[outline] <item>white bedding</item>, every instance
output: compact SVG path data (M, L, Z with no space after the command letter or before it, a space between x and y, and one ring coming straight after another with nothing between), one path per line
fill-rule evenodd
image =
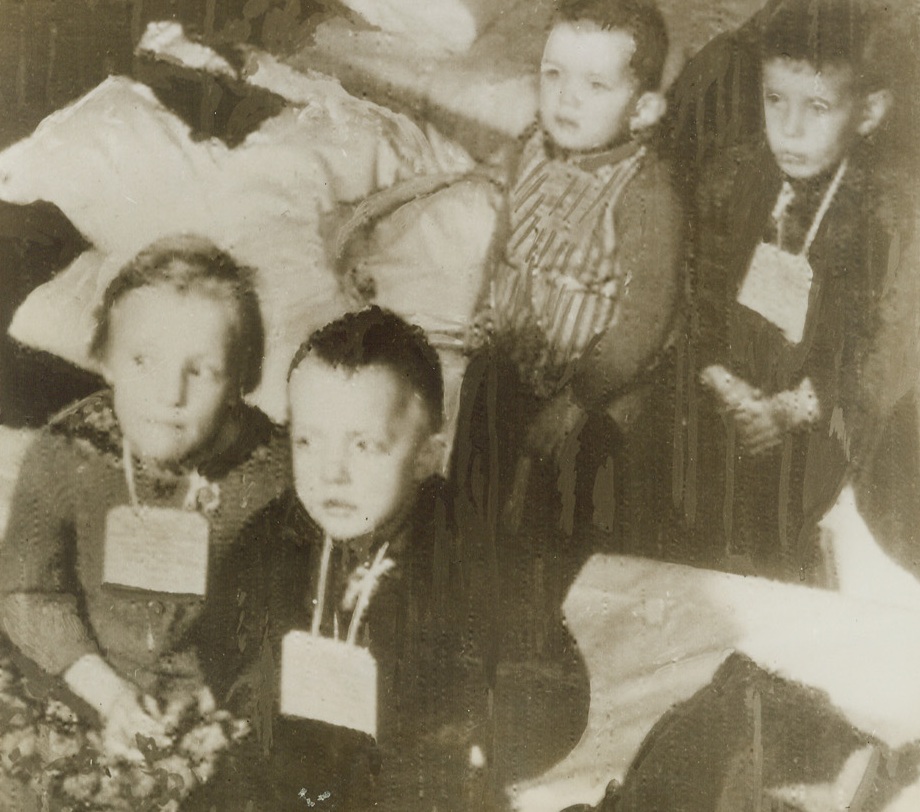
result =
M267 347L262 383L252 400L276 420L285 421L284 382L290 357L308 332L351 307L333 272L327 245L330 216L340 203L359 200L403 178L457 168L470 160L441 141L435 144L409 119L349 95L329 77L297 75L265 58L248 75L287 94L291 106L264 123L234 150L217 139L194 140L187 125L162 105L147 87L124 77L110 77L82 99L47 118L30 137L0 153L0 198L22 204L41 199L54 202L95 247L31 294L16 314L9 333L23 344L59 355L82 367L93 369L87 350L100 294L119 268L144 245L165 234L189 230L210 237L255 270L266 325ZM431 297L432 315L437 319L448 300Z
M400 33L394 24L382 30L364 28L338 16L320 24L313 41L288 58L289 63L300 70L317 69L340 77L349 89L366 92L369 98L395 103L444 128L454 126L451 134L481 158L503 138L516 137L536 116L536 73L554 0L493 0L488 21L466 50L432 47L432 42L412 33ZM671 45L664 83L673 81L686 59L719 33L735 29L762 7L764 0L722 0L718 3L696 2L689 6L687 0L658 0L669 30ZM479 5L475 0L453 0L458 5L467 4L474 19Z

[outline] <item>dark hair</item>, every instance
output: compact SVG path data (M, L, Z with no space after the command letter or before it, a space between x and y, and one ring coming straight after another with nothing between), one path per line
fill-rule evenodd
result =
M230 357L234 359L242 394L254 391L260 380L264 345L264 329L251 269L239 264L228 254L206 238L195 235L179 234L161 238L143 249L123 267L108 286L96 314L96 325L90 346L90 357L102 360L108 345L112 310L119 300L131 291L146 287L165 286L182 293L194 292L232 305L236 321Z
M635 49L629 64L641 91L652 91L660 88L669 45L666 25L662 15L654 0L560 0L553 20L553 24L564 23L592 22L602 30L619 30L628 34L634 39Z
M421 396L428 412L433 430L439 429L443 421L444 389L440 359L421 328L409 323L394 313L375 305L362 310L346 314L314 332L298 349L294 356L289 370L288 379L307 357L316 358L331 366L355 370L373 365L382 366L392 371L414 392Z
M858 83L865 90L877 89L888 84L882 73L886 60L883 56L877 22L867 6L862 0L780 0L766 16L759 36L761 61L782 58L806 62L817 71L827 67L852 67Z

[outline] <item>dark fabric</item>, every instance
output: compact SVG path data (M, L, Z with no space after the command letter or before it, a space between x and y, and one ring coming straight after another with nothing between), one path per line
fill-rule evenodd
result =
M7 336L7 331L17 308L33 290L70 263L90 245L56 205L43 201L22 205L0 201L0 423L12 426L41 426L52 415L69 403L87 395L99 388L99 379L51 355L23 347Z
M355 567L369 560L386 540L395 567L384 576L371 601L359 643L367 646L378 664L378 739L324 723L281 717L277 707L281 640L289 629L310 629L316 580L323 543L322 534L292 493L275 500L249 525L227 567L237 579L239 600L228 602L210 618L214 628L238 628L238 639L220 638L231 646L215 662L236 658L244 664L244 678L228 688L230 706L253 721L254 733L211 788L206 787L195 802L206 810L221 791L235 800L219 809L245 809L250 798L272 810L303 809L305 798L331 792L321 808L356 810L371 807L396 810L464 808L469 747L480 739L476 726L485 696L476 687L481 672L462 663L465 620L453 536L448 530L442 482L433 479L422 486L410 517L367 538L335 544L330 564L327 606L321 631L331 634L330 607L338 607L348 577ZM339 615L339 629L347 630L350 613ZM258 766L248 770L238 766L250 760Z
M888 271L893 224L879 218L885 208L878 201L885 190L877 188L867 167L872 155L854 151L844 178L808 254L814 277L803 339L797 346L787 341L779 329L758 314L735 302L756 245L776 238L769 223L783 178L764 144L757 143L728 152L709 167L699 190L694 246L693 329L690 334L687 403L690 513L695 521L694 548L702 563L796 580L812 578L816 559L815 524L835 499L854 457L871 443L872 412L859 374L879 328L879 297ZM728 419L720 416L715 396L699 383L698 374L711 364L720 364L767 395L795 388L807 377L817 394L821 417L810 429L786 434L783 447L756 457L745 454L735 443ZM830 179L827 175L799 188L787 219L788 249L798 251Z
M284 98L272 92L233 78L193 69L173 62L142 55L136 59L134 73L138 79L149 86L162 104L189 125L194 140L203 140L214 137L219 138L232 148L240 144L266 121L281 112L288 105ZM230 49L224 50L231 61L239 61L238 56Z
M880 766L867 768L867 793L859 808L867 811L881 809L899 789L917 778L916 754L907 749L899 759L875 739L854 729L822 693L769 673L742 655L732 655L724 662L709 685L662 717L645 739L619 789L598 808L607 812L728 812L762 808L793 809L788 806L769 806L770 791L794 785L834 784L848 758L862 748L874 747Z

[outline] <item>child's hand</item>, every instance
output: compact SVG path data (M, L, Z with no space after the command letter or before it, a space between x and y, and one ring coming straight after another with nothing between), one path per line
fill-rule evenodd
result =
M820 412L817 397L810 379L804 378L796 389L781 392L768 397L721 366L716 365L706 368L701 374L701 381L714 392L721 402L723 412L733 419L742 448L748 453L755 455L765 453L781 444L785 436L791 432L811 425L818 419Z
M137 746L137 734L152 739L156 746L161 747L170 744L166 732L166 721L151 698L145 698L143 707L136 687L118 674L97 654L88 654L76 661L64 674L64 680L70 689L99 713L103 724L103 748L109 756L140 762L144 758Z
M738 433L738 438L743 451L753 455L763 454L781 444L786 430L778 404L774 398L763 396L760 391L721 366L715 365L704 369L700 377L703 384L713 391L720 402L722 412L731 418Z
M558 461L561 455L566 440L583 427L587 417L586 411L575 399L570 389L566 388L550 400L538 414L527 433L526 445L531 453L544 459Z
M464 340L464 346L467 352L475 352L486 346L490 341L495 329L495 322L494 313L491 308L486 308L476 314L468 328Z
M151 740L152 744L158 748L167 747L170 743L166 730L166 723L151 700L147 697L142 701L132 692L127 691L118 697L110 707L104 724L102 740L105 754L112 758L135 762L144 762L144 756L138 746L138 735Z
M779 416L775 401L771 398L750 399L734 410L732 414L742 449L749 454L756 456L767 452L781 445L785 436L785 428Z

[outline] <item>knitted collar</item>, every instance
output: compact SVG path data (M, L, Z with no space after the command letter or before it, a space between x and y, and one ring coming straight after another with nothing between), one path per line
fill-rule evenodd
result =
M342 540L334 540L335 547L345 553L349 553L358 561L370 560L376 552L384 543L388 543L391 556L399 556L411 542L419 500L419 494L416 498L406 503L399 512L373 531L354 538ZM325 533L306 510L292 488L288 493L289 503L286 512L289 517L285 520L286 530L285 536L298 546L322 541Z
M53 418L49 425L51 432L69 436L87 443L110 459L112 463L120 466L122 462L123 438L122 431L114 411L112 391L107 389L90 396L72 405ZM211 480L222 478L227 472L243 463L260 448L268 446L276 429L267 417L254 408L241 403L238 416L239 429L234 440L217 454L198 465L196 470ZM182 476L188 471L177 466L174 476ZM161 472L166 479L170 478L170 472L166 470Z
M545 152L549 158L570 163L587 172L593 172L605 166L615 165L633 156L642 149L642 144L637 138L630 138L624 142L598 150L587 152L576 152L565 150L557 146L545 132L540 128L539 133L542 138Z

